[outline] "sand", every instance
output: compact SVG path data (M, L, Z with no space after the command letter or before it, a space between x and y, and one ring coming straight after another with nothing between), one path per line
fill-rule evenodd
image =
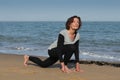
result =
M0 80L120 80L120 67L109 66L109 65L100 66L93 64L80 64L82 70L84 70L84 72L83 73L77 72L69 73L65 73L61 72L60 68L59 67L59 62L58 62L50 67L46 68L42 68L31 62L29 62L29 64L26 68L23 64L23 55L6 54L0 54ZM40 57L40 58L45 59L44 57ZM71 66L72 70L73 69L75 68ZM71 64L69 65L74 65L72 64Z

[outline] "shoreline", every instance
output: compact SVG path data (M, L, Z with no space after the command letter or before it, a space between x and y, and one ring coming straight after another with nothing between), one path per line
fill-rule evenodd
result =
M0 54L0 80L22 80L20 79L27 80L119 80L120 78L119 73L120 75L120 68L118 68L106 65L102 66L99 66L95 64L87 64L83 63L85 64L80 63L80 66L83 71L84 69L84 72L83 73L77 72L70 73L68 74L69 73L64 73L60 70L60 66L58 62L51 66L47 68L42 68L33 63L29 61L29 64L26 68L23 64L23 55L6 54ZM73 64L69 67L72 69L74 69ZM41 56L40 57L41 59L45 59L45 57Z
M82 64L94 64L100 66L106 66L107 64L107 66L120 67L120 62L110 62L102 61L88 60L80 60L79 63ZM23 56L25 54L14 54L4 53L0 53L0 55L14 55ZM72 59L68 62L73 63L76 61ZM47 58L47 56L39 56L37 57ZM32 56L34 56L33 54Z

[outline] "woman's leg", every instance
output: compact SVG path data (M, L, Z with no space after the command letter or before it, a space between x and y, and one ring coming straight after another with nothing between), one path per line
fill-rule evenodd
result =
M48 53L50 57L49 57L45 60L43 61L37 57L29 56L25 55L24 58L24 64L26 67L28 60L29 60L37 64L42 67L47 67L52 65L56 62L58 61L58 57L55 52L57 52L55 50L57 49L51 49L53 50L48 50Z
M64 62L66 66L72 56L73 54L73 52L66 52L64 55Z
M42 67L48 67L55 63L56 61L57 63L58 58L55 58L49 57L45 60L43 61L37 57L29 56L29 60L37 64Z
M27 63L29 59L29 56L28 55L24 55L24 65L27 66Z
M64 55L64 65L65 63L64 71L68 73L69 73L73 72L68 68L67 64L72 56L73 53L71 52L68 53L67 51Z

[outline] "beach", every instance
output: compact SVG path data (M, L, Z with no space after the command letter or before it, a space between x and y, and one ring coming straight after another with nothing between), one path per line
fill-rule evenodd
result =
M1 52L0 57L0 80L119 80L120 78L119 73L120 75L120 67L116 67L107 65L100 66L95 64L80 64L82 70L84 70L84 72L80 73L81 72L64 73L60 70L59 65L60 67L59 62L58 62L50 67L46 68L42 68L31 62L28 62L29 65L26 68L23 64L23 55L9 54L2 54ZM43 60L47 57L41 57L43 56L39 57L42 58ZM72 67L69 68L74 69L74 67L72 66ZM75 65L72 63L71 63L70 65Z

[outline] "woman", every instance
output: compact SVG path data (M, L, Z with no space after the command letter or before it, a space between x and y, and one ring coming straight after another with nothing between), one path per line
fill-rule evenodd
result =
M49 46L48 51L49 56L46 60L42 61L42 60L36 57L25 55L24 58L24 65L27 66L27 64L28 60L29 60L37 64L42 67L46 67L50 66L59 60L61 65L61 69L63 72L67 72L68 73L72 71L67 67L67 64L73 54L75 55L75 63L76 61L75 65L76 63L75 67L75 71L79 71L78 72L82 70L80 70L79 59L79 38L80 36L78 32L77 31L81 26L82 23L80 17L76 16L73 16L69 18L68 19L66 23L66 29L65 29L61 31L60 32L58 38L58 40L57 40ZM63 57L64 55L64 59Z

